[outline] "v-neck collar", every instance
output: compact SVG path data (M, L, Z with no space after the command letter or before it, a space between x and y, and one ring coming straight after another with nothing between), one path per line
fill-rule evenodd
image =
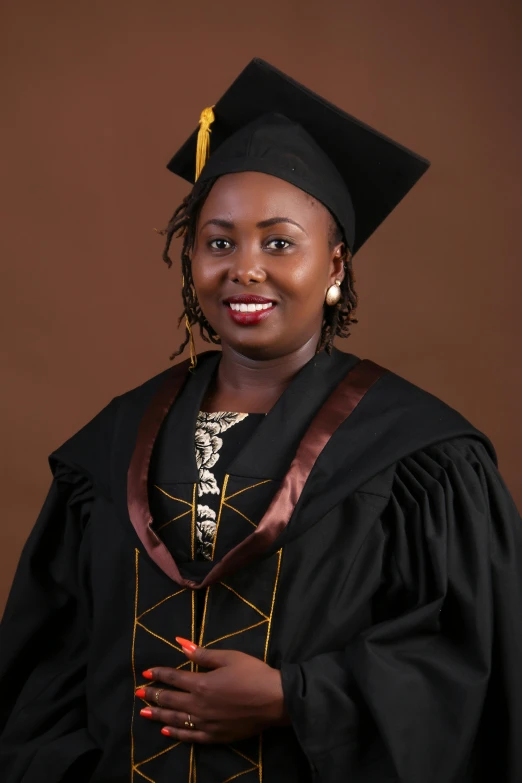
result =
M164 573L180 585L193 589L203 588L246 565L269 549L288 525L310 474L318 458L339 426L349 417L366 393L385 371L376 364L347 355L338 369L339 374L343 370L340 380L335 386L336 374L329 374L328 396L322 405L315 394L307 403L312 406L312 421L303 422L304 432L292 461L271 504L253 533L217 561L199 584L183 577L172 555L154 530L148 499L148 481L153 449L162 425L187 378L188 362L175 366L145 411L139 427L136 445L130 463L127 479L127 501L129 518L148 555ZM191 402L193 424L207 385L217 363L214 357L205 364L207 373L199 376L201 386ZM307 374L301 371L284 395L293 387L299 389ZM192 385L190 381L184 387L185 395ZM316 363L311 368L315 372L320 369ZM304 369L310 371L310 362ZM336 354L335 359L343 356Z
M242 478L282 480L314 413L324 402L331 391L358 361L358 357L335 350L331 355L322 352L309 361L297 374L272 408L260 422L252 436L229 464L227 473ZM220 352L207 352L198 364L196 371L190 374L175 403L166 415L154 448L151 469L157 482L197 483L199 479L195 456L194 437L197 419L208 386L219 365Z

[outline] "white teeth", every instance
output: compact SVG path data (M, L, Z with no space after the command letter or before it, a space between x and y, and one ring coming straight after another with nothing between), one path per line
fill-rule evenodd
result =
M255 312L265 310L270 308L273 306L271 302L262 304L257 304L249 303L251 304L241 303L230 303L230 308L235 311L246 312Z

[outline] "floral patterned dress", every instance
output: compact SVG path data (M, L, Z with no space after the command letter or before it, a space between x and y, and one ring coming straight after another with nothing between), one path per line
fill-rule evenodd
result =
M265 415L234 412L204 412L200 411L197 418L195 433L195 452L199 478L197 491L198 497L196 512L196 555L198 559L211 560L217 527L219 503L223 482L227 466L250 437L256 427Z

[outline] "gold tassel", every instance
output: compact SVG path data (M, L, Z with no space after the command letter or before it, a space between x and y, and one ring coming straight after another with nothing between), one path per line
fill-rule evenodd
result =
M210 126L214 121L215 117L212 106L204 109L200 115L198 137L197 135L196 165L195 180L198 179L205 164L208 159L210 151L210 135L211 131ZM194 339L188 315L186 313L185 318L185 324L186 330L189 336L190 362L190 370L194 370L197 365L197 357ZM184 285L184 278L181 283Z
M210 126L215 120L215 116L213 111L213 107L208 107L203 110L200 116L199 125L199 129L197 139L196 162L195 180L198 179L208 159L210 152L210 135L211 131Z

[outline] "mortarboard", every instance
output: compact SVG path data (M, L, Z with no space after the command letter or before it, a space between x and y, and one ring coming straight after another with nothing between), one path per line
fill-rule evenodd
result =
M215 105L202 113L199 126L169 162L168 169L190 182L204 182L224 174L245 171L258 171L284 179L321 201L337 219L352 253L356 252L404 197L430 165L428 161L346 113L264 61L256 58L251 61Z

